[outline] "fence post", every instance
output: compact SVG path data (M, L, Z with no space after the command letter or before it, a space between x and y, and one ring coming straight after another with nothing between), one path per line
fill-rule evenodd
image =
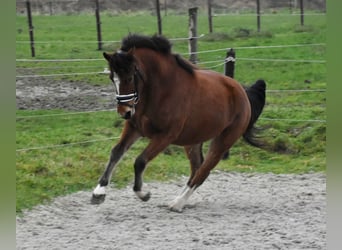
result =
M162 33L162 24L160 12L160 4L159 0L156 0L156 7L158 27L158 34L161 35Z
M259 33L260 31L260 25L261 27L260 20L260 0L256 0L257 8L257 29Z
M289 9L291 15L293 12L293 0L289 0Z
M231 49L227 51L226 55L225 64L225 69L224 74L229 77L234 78L235 64L235 52L232 47ZM229 158L230 152L228 149L224 154L222 158L224 160Z
M209 29L209 33L212 33L213 32L212 17L212 0L208 0L208 19Z
M34 47L34 42L33 31L32 18L31 9L31 5L30 1L26 1L26 5L27 17L29 29L30 39L31 52L31 56L34 57L36 56L36 53Z
M102 50L102 44L101 27L100 15L99 4L99 0L95 0L95 14L96 18L97 34L98 46L98 50Z
M164 16L167 16L167 0L164 0Z
M53 13L52 3L53 2L49 1L49 13L51 17Z
M304 24L304 5L303 0L300 0L300 11L301 25L302 27Z
M232 47L229 51L227 51L225 62L225 70L224 74L229 77L234 78L235 64L235 52Z
M189 60L193 63L196 64L197 62L197 53L196 55L197 49L197 7L193 7L195 8L191 8L188 10L189 14L189 52L190 56Z

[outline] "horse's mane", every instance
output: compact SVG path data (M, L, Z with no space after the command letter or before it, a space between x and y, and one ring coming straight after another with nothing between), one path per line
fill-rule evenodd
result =
M130 34L124 38L123 38L121 46L121 50L126 52L133 48L147 48L166 55L170 54L174 56L176 61L178 65L188 72L188 73L193 74L196 67L189 62L182 58L180 55L171 53L171 49L172 45L168 39L163 36L159 35L148 36L135 34Z

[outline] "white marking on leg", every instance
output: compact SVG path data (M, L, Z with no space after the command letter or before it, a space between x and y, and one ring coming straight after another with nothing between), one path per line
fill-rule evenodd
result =
M100 186L100 185L99 183L95 189L94 188L93 194L97 196L101 195L105 195L106 191L105 193L105 186Z
M187 185L185 185L181 191L178 196L180 196L186 192L188 190L189 186Z
M181 212L182 212L182 210L187 201L194 191L195 190L195 186L191 188L188 185L183 192L178 196L170 203L169 207L172 211Z
M136 191L135 194L136 194L138 198L143 199L146 195L146 193L141 191Z

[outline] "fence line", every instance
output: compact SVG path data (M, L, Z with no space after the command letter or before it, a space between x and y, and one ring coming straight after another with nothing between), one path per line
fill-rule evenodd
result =
M303 60L285 59L265 59L259 58L261 59L255 58L235 58L235 60L239 60L256 61L275 62L295 62L316 63L320 63L322 64L327 62L323 60ZM204 68L208 69L213 69L215 68L226 64L226 61L222 62L222 60L219 61L222 63L219 63L213 66L208 66ZM216 61L209 61L211 62L206 62L196 63L201 65L202 64L213 63ZM218 60L217 62L219 62Z
M312 44L302 44L282 45L278 45L258 46L251 46L235 47L234 50L251 49L259 49L280 48L289 48L296 47L317 46L326 46L326 43L316 43ZM16 62L70 62L85 61L89 60L90 61L101 61L104 59L16 59ZM222 51L227 51L231 49L232 48L225 47L227 48L223 48L211 50L200 51L189 53L190 52L183 53L179 53L183 55L197 54L208 53Z
M64 147L71 146L80 145L90 143L98 142L102 141L106 141L120 138L118 135L117 137L113 137L102 139L98 139L83 141L70 143L64 144L59 144L43 146L34 147L17 149L16 152L20 152L36 150L40 150L47 149ZM263 118L259 118L262 120L282 121L295 122L313 122L326 123L326 120L306 120L286 119L281 119Z
M284 16L302 16L300 15L307 16L326 16L326 13L305 13L303 14L299 13L281 14L277 14L279 13L274 14L266 13L267 14L260 13L260 16L271 16L275 17ZM255 13L235 13L227 13L221 14L217 13L216 15L215 13L211 15L214 17L217 16L251 16L255 17L258 15Z
M35 44L48 44L65 43L89 43L94 44L92 43L96 43L99 41L78 41L80 40L75 41L71 40L66 41L60 40L57 40L53 41L35 41ZM26 44L30 43L30 41L26 41L20 40L22 41L16 41L16 43L21 44ZM121 43L121 41L101 41L104 43Z
M88 59L85 58L81 59L16 59L16 62L74 62L91 61L103 61L103 59Z
M316 43L314 44L302 44L284 45L278 45L260 46L248 46L229 48L222 48L218 49L201 51L193 52L192 53L200 54L204 53L208 53L222 51L227 51L231 49L237 50L250 49L260 49L279 48L287 48L296 47L315 46L326 46L326 43ZM188 53L180 53L184 55L189 55L190 53L186 52Z
M106 72L88 72L84 73L66 73L56 74L40 75L20 75L15 77L18 78L33 78L44 77L48 77L65 76L82 75L87 75L102 74L106 74Z
M286 48L294 47L315 46L325 46L325 43L319 43L315 44L305 44L283 45L259 46L255 46L237 47L233 49L251 49ZM99 140L91 140L82 142L78 142L65 144L44 146L38 147L24 148L16 150L16 152L26 151L31 150L36 150L61 147L70 146L94 142L115 139L116 138L110 138ZM63 62L67 61L71 62L90 61L103 61L103 59L43 59L39 60L25 59L16 59L16 61L23 62ZM16 119L24 119L40 117L74 115L97 112L103 112L112 111L115 109L109 109L107 110L94 110L79 112L68 113L58 114L42 115L24 116L20 116ZM290 62L299 62L322 63L326 62L322 60L304 60L282 59L249 58L236 58L242 60L252 60L267 61ZM74 73L62 74L38 75L17 76L18 78L29 77L61 76L72 75L81 75L98 74L109 73L105 70L102 72ZM325 120L311 119L308 120L292 119L260 118L262 120L274 121L295 122L314 122L325 123ZM267 92L324 92L327 90L321 89L309 90L267 90ZM225 50L226 51L231 48L223 48L221 49L193 52L195 54L207 53L221 51ZM226 63L225 60L215 61L202 62L199 64L213 63L220 62L220 64L211 67L221 66ZM192 54L192 53L187 53L187 55ZM182 37L177 40L183 39ZM202 34L199 38L203 36Z
M84 114L91 113L104 112L115 111L115 109L106 109L104 110L95 110L81 111L77 112L61 113L51 114L37 115L33 115L17 116L16 119L25 119L32 118L49 117L64 116Z
M64 144L49 145L45 146L33 147L29 148L25 148L17 149L16 152L21 152L34 150L38 150L54 148L58 148L62 147L78 145L90 143L102 141L106 141L120 138L118 135L117 137L113 137L102 139L87 140L87 141L76 142Z
M222 62L213 66L208 67L208 66L204 68L209 69L214 69L215 68L226 64L226 63L224 60L223 62L221 61ZM200 64L204 64L206 63L202 63Z
M74 66L58 66L42 67L16 67L16 69L23 70L29 70L46 69L62 69L79 68L99 68L99 66L84 66L76 65Z
M308 59L310 60L304 59L277 59L255 58L241 58L239 57L235 59L237 60L241 60L256 61L260 61L277 62L297 62L314 63L326 63L326 61L324 60L314 60Z
M98 43L98 41L94 40L83 41L75 40L77 41L71 40L66 40L68 41L62 40L57 40L53 41L35 41L35 44L47 44L66 43L89 43L93 44L94 43ZM168 40L173 41L183 41L193 39L199 39L205 36L205 34L201 34L200 36L194 37L188 37L172 38L168 38ZM119 40L110 40L106 41L102 41L102 43L120 43L123 41ZM32 41L28 41L20 40L21 41L16 41L16 43L23 44L28 44Z
M37 115L30 115L20 116L16 116L16 119L28 119L35 118L54 117L60 116L79 115L92 113L105 112L112 112L116 110L117 109L100 109L96 110L91 110L74 112L62 113L49 114ZM266 90L266 92L274 93L289 92L296 93L315 92L326 92L326 90L324 89L316 89L312 90L308 89L309 90ZM308 121L315 121L313 120L305 120Z
M235 59L237 60L254 61L276 62L287 62L308 63L316 63L323 64L327 62L325 60L321 60L301 59L273 59L267 58L269 59L263 58L241 58L239 57ZM15 77L17 78L32 78L45 77L64 76L81 75L102 74L109 73L104 70L105 71L99 72L91 72L71 73L60 73L56 74L36 75L19 75ZM216 61L212 61L197 63L200 64L205 64L217 62L222 62L214 66L206 67L208 69L216 68L216 67L224 65L226 62L223 60L220 60ZM36 69L40 69L38 66ZM103 61L103 59L100 60Z
M283 90L266 90L266 92L326 92L326 89L296 89L290 90L292 89L287 90L285 89Z
M60 116L77 115L91 113L115 111L115 109L107 109L109 110L105 110L83 111L70 113L56 114L37 115L19 116L15 118L17 119L21 119L38 118L53 117ZM316 122L325 123L326 121L327 120L319 119L313 119L303 120L297 119L277 118L260 118L261 120L280 121L299 122Z
M100 7L99 0L95 0L95 6L93 6L92 10L95 11L96 21L96 28L97 38L98 50L101 50L103 45L102 36L100 16ZM26 11L28 18L30 39L31 51L31 56L35 58L35 49L34 44L36 44L34 40L34 26L32 20L31 5L31 1L26 1ZM261 20L260 22L261 16L276 16L276 14L264 13L260 13L260 0L257 0L256 7L257 13L253 13L251 16L257 16L257 29L260 33ZM157 0L154 8L151 9L155 9L157 18L158 26L158 34L162 34L162 23L160 11L160 7L159 0ZM300 22L302 27L304 24L304 17L310 15L310 13L304 13L304 7L303 0L299 0L300 18ZM213 33L212 16L212 2L208 1L207 7L209 11L208 10L208 15L210 24L209 33ZM189 20L193 20L190 17L195 16L197 21L197 5L195 13L191 14L192 8L189 8ZM192 34L191 32L195 32L193 34L196 34L197 28L195 29L191 26L189 26L189 34ZM191 44L193 41L197 42L196 38L195 40L189 40L190 42L190 51L196 51L196 47L194 50L191 50L192 46ZM196 58L196 54L190 53L190 58ZM52 4L50 1L50 15L52 15ZM326 15L326 13L312 13L311 15L323 14ZM298 14L292 12L289 16L295 16ZM244 16L244 14L239 14L238 16ZM281 12L280 16L285 16ZM166 11L166 2L165 4L165 13ZM291 9L292 11L292 6L290 2ZM214 16L220 15L219 13ZM251 15L248 12L247 15ZM89 41L83 41L84 43ZM102 8L102 2L101 5Z
M41 150L48 149L65 147L70 146L80 145L90 143L105 141L111 140L118 139L121 137L119 136L115 137L113 137L102 139L98 139L83 141L70 143L62 144L49 145L45 146L41 146L25 148L17 149L16 152L22 152L36 150ZM314 119L310 120L292 119L286 119L264 118L260 118L260 120L277 121L296 122L309 122L326 123L326 120L318 120Z
M235 60L256 61L278 62L297 62L314 63L318 63L323 64L327 62L324 60L320 60L292 59L273 59L267 58L269 59L263 58L243 58L237 57L239 58L235 58ZM70 69L70 67L79 68L97 68L100 66L62 66L60 67L27 67L29 68L21 67L17 67L16 69L26 70L47 69ZM204 68L208 69L212 69L223 65L227 62L223 59L219 60L200 62L196 63L199 65L204 65L208 64L217 63L219 63L213 66L208 66ZM54 76L56 75L51 74L53 75L27 75L27 77ZM21 78L26 77L26 75L19 75L15 77ZM97 73L108 73L104 71L105 72L94 72ZM83 73L86 74L92 74L91 72L89 73ZM82 73L73 73L76 74L84 74ZM62 73L58 75L62 75L64 73ZM103 61L102 58L101 61Z
M326 63L326 61L325 60L305 59L289 59L269 58L249 58L237 57L236 60L246 60L265 61L269 61L290 62L299 62L318 63ZM102 59L40 59L36 60L24 59L16 59L17 62L72 62L93 61L105 61ZM211 63L224 62L224 59L220 60L211 61L203 62L199 62L196 64L207 64ZM209 52L203 51L203 53L207 53ZM33 69L35 68L34 66ZM38 68L40 67L35 67Z
M326 123L326 120L314 119L305 120L299 119L289 119L283 118L285 119L279 118L262 118L262 117L258 119L262 120L275 121L279 121L296 122L313 122L322 123Z

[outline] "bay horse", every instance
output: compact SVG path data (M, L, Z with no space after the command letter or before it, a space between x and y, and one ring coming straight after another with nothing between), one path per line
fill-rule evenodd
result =
M134 165L134 192L143 202L150 199L151 193L142 190L143 180L143 173L148 163L171 144L183 146L190 163L191 173L183 191L169 205L170 210L181 212L189 197L205 180L224 155L241 136L252 145L258 146L253 137L254 124L261 113L265 103L265 91L266 85L263 80L259 80L251 87L246 90L234 79L213 71L198 68L177 54L171 53L171 44L168 39L160 35L148 36L131 34L122 39L121 48L113 53L103 53L104 58L108 61L110 72L110 78L114 83L114 73L118 76L120 82L117 88L117 111L125 121L121 137L116 145L112 148L110 158L105 170L92 194L91 203L96 204L102 203L105 198L105 188L109 184L113 170L122 156L139 138L144 137L149 139L148 145L136 159ZM202 152L202 142L212 140L205 158Z

